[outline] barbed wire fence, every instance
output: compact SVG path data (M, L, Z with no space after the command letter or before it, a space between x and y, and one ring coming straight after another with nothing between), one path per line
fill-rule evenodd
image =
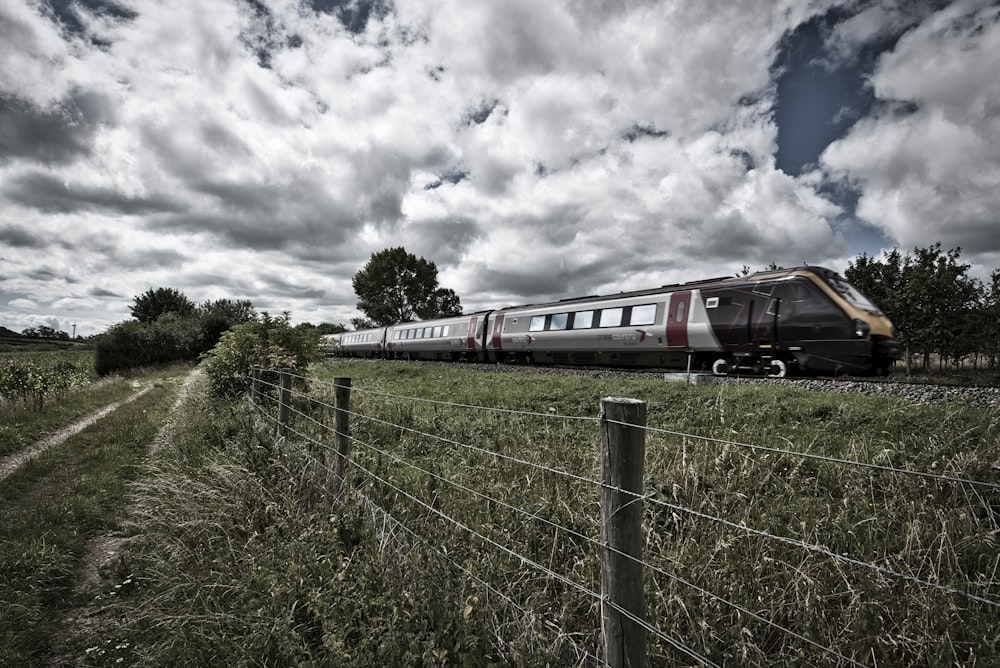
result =
M685 665L717 666L738 659L768 663L777 656L796 656L805 663L844 666L878 665L877 658L846 649L844 637L823 637L812 624L759 597L752 605L724 592L714 592L679 574L685 548L664 549L657 532L682 537L687 519L717 526L726 532L715 550L747 538L779 546L780 560L761 550L764 561L783 561L784 570L771 571L761 590L773 589L776 574L789 571L804 582L817 579L808 562L818 558L845 583L845 591L812 596L864 604L867 596L899 593L901 587L917 587L925 597L945 597L959 601L963 611L982 616L990 625L1000 620L997 575L1000 557L983 564L975 580L942 582L899 559L852 554L812 540L782 534L681 502L689 496L679 483L668 486L647 479L644 468L647 436L669 440L683 449L692 444L723 448L719 458L738 452L785 458L806 464L853 468L874 475L893 475L958 490L997 545L1000 483L689 434L646 425L645 403L629 399L602 399L600 417L570 416L448 402L354 387L347 377L324 382L287 372L265 372L255 367L250 382L250 401L270 425L278 441L303 443L315 456L309 463L325 472L333 498L349 496L362 504L385 535L401 536L437 555L540 635L549 634L568 665L646 666L650 655ZM600 433L600 455L581 447L574 461L558 465L531 457L533 440L550 436L555 423L579 425ZM761 638L756 658L745 649L718 649L722 631L707 625L691 602L741 626L738 633ZM473 416L465 438L441 435L440 425L454 422L453 411ZM664 628L656 612L665 605L680 608L685 628ZM499 494L486 480L538 493L535 497ZM971 650L974 656L996 648L996 636ZM540 437L523 429L528 421L543 424ZM321 391L292 390L295 382ZM502 447L510 437L518 441L519 448ZM572 628L586 618L592 622L587 628ZM684 630L698 629L694 639L685 637ZM430 409L419 416L413 405ZM648 614L650 592L656 600Z

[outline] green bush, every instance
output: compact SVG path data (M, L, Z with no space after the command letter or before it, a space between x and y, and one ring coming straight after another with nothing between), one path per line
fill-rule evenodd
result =
M41 409L46 401L88 384L91 380L89 372L79 368L69 361L46 365L30 359L9 359L0 359L0 406L22 406Z
M126 321L114 325L97 339L95 359L95 369L98 374L103 375L128 369L182 361L196 361L200 352L200 322L197 318L180 316L173 313L166 313L153 322Z
M207 375L211 394L217 397L234 397L247 390L251 369L255 364L268 369L286 368L302 374L310 362L319 357L318 337L314 331L290 327L288 313L274 319L265 311L259 320L236 325L223 335L218 344L203 356L203 366Z

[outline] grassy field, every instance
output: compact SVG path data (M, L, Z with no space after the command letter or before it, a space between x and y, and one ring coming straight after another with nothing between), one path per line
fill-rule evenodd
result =
M128 589L110 603L110 614L127 621L95 637L78 638L92 665L289 665L312 666L589 665L600 652L599 591L599 404L604 396L634 397L648 402L644 554L651 665L693 665L678 643L717 665L996 665L999 659L998 491L985 487L797 456L797 452L991 483L1000 483L1000 413L952 406L915 407L890 398L809 393L789 388L690 387L653 381L597 380L516 373L478 373L456 368L356 362L317 365L306 388L296 390L290 439L275 441L272 402L258 410L247 403L215 404L193 390L169 447L162 450L139 481L128 531L136 538L118 573L128 573ZM331 493L332 378L352 377L350 495L338 501ZM123 583L105 580L105 592Z
M60 619L82 601L74 592L74 577L89 540L97 534L119 529L128 502L131 482L138 476L150 442L168 413L184 368L145 374L130 380L119 379L100 383L69 394L40 411L14 410L4 412L0 455L19 451L43 434L66 425L100 407L137 392L136 384L153 385L152 390L72 437L29 460L0 482L0 666L44 665L51 657L54 636L60 632Z

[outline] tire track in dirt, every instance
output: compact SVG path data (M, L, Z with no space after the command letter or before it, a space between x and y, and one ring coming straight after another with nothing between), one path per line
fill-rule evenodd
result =
M85 429L122 406L136 400L150 391L154 386L148 385L141 389L125 399L108 405L94 412L82 419L37 442L27 449L8 456L0 460L0 481L4 480L26 462L50 448L60 444L69 438Z
M52 656L48 664L49 668L60 668L86 665L86 655L72 655L68 649L71 636L101 636L101 631L115 628L116 620L109 616L107 597L98 595L86 604L70 609L63 615L58 628L52 639ZM126 568L127 546L131 538L104 532L90 539L77 566L73 582L73 595L80 596L100 585L100 569L111 566L118 559L122 568ZM186 401L193 385L202 374L201 369L196 367L188 373L181 384L176 398L166 419L149 446L149 454L153 455L167 443L181 416L179 410ZM126 402L141 396L137 394ZM95 650L103 649L98 645Z

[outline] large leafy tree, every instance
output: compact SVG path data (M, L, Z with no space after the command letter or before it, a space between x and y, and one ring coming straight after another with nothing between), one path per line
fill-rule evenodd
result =
M354 277L352 283L358 297L357 308L365 314L366 319L358 319L357 324L364 322L380 325L461 314L462 309L459 297L453 290L439 287L435 263L407 252L404 247L387 249L373 254L370 260Z
M193 315L197 306L183 294L174 288L149 288L141 295L135 297L130 310L133 318L141 322L153 322L166 313L172 313L182 317Z
M207 301L198 307L198 314L201 320L200 326L203 350L209 350L219 341L223 333L235 325L256 320L257 314L250 300L237 300L224 298L213 301Z
M946 358L957 358L971 351L974 346L973 314L978 308L982 295L982 284L967 275L970 265L959 262L961 249L942 250L939 242L927 248L917 248L905 254L896 249L886 252L881 260L864 254L850 263L844 275L883 310L898 328L900 340L911 352L923 355L923 366L928 367L932 352Z

